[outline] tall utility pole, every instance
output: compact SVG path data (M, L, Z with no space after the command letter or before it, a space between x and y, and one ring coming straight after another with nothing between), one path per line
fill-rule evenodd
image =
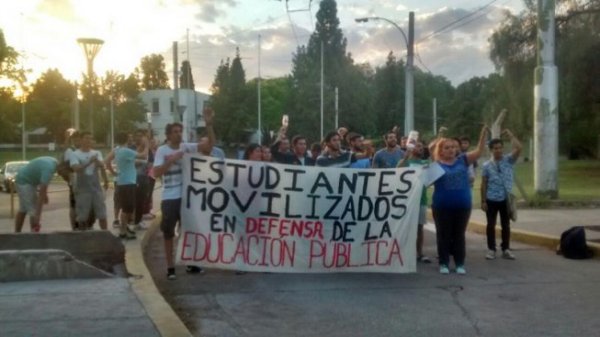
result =
M414 12L409 12L409 31L408 38L400 26L393 21L382 17L372 17L356 18L355 22L367 22L370 20L380 20L385 21L393 25L401 34L406 45L407 53L407 60L405 74L405 109L404 132L405 136L412 130L414 130L414 75L413 71L414 57Z
M324 123L323 125L324 116L323 118L324 112L324 88L323 90L324 82L324 44L322 40L321 41L321 48L320 81L320 139L323 140L324 134Z
M174 91L173 114L173 118L174 122L182 122L180 117L179 106L179 93L178 84L179 80L178 73L178 45L177 41L173 41L173 75Z
M554 199L558 198L558 71L555 65L555 0L538 0L537 41L537 64L534 75L534 187L536 194L549 196Z
M405 105L405 114L406 112L405 120L404 135L407 136L410 131L414 130L414 74L413 70L414 58L414 12L410 11L409 14L408 37L407 48L407 59L405 81L406 90Z
M104 42L103 40L95 38L80 38L76 40L83 48L87 63L88 86L89 94L89 105L88 126L93 137L94 133L93 110L94 110L93 99L93 88L94 80L93 63L96 56L100 50Z
M339 96L338 98L339 92L338 87L335 87L335 129L337 130L339 127L338 123L339 121L339 106L338 102Z
M258 136L258 144L262 146L262 139L261 116L261 36L259 33L258 38L258 69L257 88L258 114L257 119L258 117L258 128L257 132Z

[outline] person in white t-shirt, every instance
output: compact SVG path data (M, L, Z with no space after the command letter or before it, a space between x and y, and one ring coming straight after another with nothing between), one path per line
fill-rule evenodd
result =
M176 279L174 263L173 248L173 239L175 235L175 229L181 218L181 208L183 177L182 170L182 158L185 153L192 153L199 152L204 154L211 153L215 142L215 137L212 129L213 113L211 109L204 109L204 115L207 131L207 137L198 143L184 143L182 138L183 134L183 126L179 123L167 124L165 132L168 142L158 148L155 155L153 169L154 176L157 178L162 178L162 193L161 210L162 214L161 227L163 234L167 266L167 277L170 281ZM200 268L193 266L188 266L187 271L192 273L201 272Z
M100 224L101 229L107 229L107 220L106 209L104 201L104 194L109 185L108 179L106 173L101 152L92 149L92 137L90 132L81 132L81 147L70 154L70 165L76 175L77 182L74 188L76 213L76 219L80 230L88 229L92 226L88 223L89 213L93 211ZM103 180L103 186L100 185L100 181L98 175L99 170Z

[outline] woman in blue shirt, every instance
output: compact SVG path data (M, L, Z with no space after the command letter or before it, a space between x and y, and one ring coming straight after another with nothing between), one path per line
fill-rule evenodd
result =
M441 274L449 274L450 253L454 256L457 274L467 274L464 266L465 258L465 233L471 212L472 198L468 167L480 157L484 150L485 142L489 128L484 125L481 131L478 146L472 151L460 154L459 144L454 139L446 138L439 138L435 144L434 159L445 172L443 176L435 181L432 205L432 211L436 227L437 247Z

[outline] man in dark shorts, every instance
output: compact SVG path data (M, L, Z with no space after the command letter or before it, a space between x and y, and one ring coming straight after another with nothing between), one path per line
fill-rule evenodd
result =
M119 133L116 138L119 146L108 155L106 159L106 165L111 173L115 174L112 165L113 158L115 160L118 172L116 182L116 194L119 200L119 204L121 208L120 221L120 232L119 237L128 240L136 238L135 232L130 229L128 224L132 222L135 209L136 197L136 183L137 175L135 165L136 159L145 156L127 147L128 137L127 133Z
M208 136L206 142L196 143L183 143L183 126L179 123L167 124L165 132L168 141L158 148L155 155L153 170L155 178L162 178L162 195L161 208L162 214L161 229L163 233L165 251L167 266L167 278L170 280L176 280L173 251L173 240L177 224L181 219L181 206L183 181L182 170L182 158L184 153L211 152L206 150L214 146L215 138L212 130L213 112L209 109L205 109L204 116ZM200 272L200 268L193 266L188 266L188 272Z

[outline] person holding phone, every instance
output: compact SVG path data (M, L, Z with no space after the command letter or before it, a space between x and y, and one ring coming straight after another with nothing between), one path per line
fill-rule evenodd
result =
M283 115L282 121L282 125L278 134L277 140L271 147L271 155L274 162L291 165L308 166L315 166L315 160L307 153L308 145L306 137L300 135L296 135L292 138L291 145L291 151L289 151L290 143L287 136L287 131L289 123L288 115ZM287 146L281 146L286 142ZM289 148L286 152L286 147Z

